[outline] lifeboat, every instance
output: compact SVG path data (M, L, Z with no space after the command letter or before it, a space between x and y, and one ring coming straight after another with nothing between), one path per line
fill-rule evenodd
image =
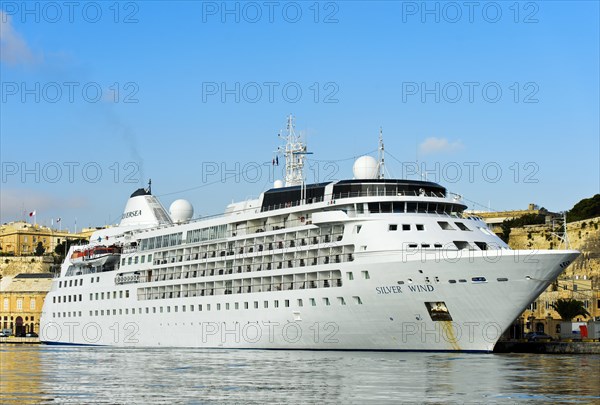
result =
M107 263L111 263L117 261L119 258L121 252L121 248L113 245L111 246L96 246L92 248L85 250L83 257L83 262L86 264L96 266L103 265Z
M87 266L98 266L117 261L119 258L121 252L121 248L113 245L111 246L95 246L90 248L79 250L75 250L70 257L70 261L74 264L83 264Z
M83 250L75 250L72 254L70 258L70 261L75 264L77 263L81 263L82 262L85 255L85 251Z

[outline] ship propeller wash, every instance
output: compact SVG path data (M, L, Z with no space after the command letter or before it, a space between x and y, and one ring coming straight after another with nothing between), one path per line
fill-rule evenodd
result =
M86 246L72 246L45 300L40 327L40 341L49 344L111 345L129 347L175 347L347 350L491 351L499 337L534 299L580 254L573 250L512 250L477 217L466 214L461 199L434 182L385 178L383 141L380 134L379 160L366 155L355 160L353 178L306 185L303 170L308 148L294 132L294 122L290 115L282 153L285 159L285 184L281 181L255 199L229 204L223 215L193 220L193 206L185 200L174 201L168 213L148 187L136 190L130 197L118 226L96 231Z

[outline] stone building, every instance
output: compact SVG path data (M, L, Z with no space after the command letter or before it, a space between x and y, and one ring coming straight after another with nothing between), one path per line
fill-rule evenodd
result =
M14 335L17 336L32 332L39 334L39 325L44 299L52 284L53 274L49 273L23 273L15 276L5 276L0 279L0 324L2 329L11 329Z
M0 226L0 252L3 254L9 254L17 256L34 254L39 244L44 248L44 254L53 253L56 247L67 239L71 240L88 237L89 232L75 233L70 233L67 231L57 230L36 224L32 224L20 221L4 224Z

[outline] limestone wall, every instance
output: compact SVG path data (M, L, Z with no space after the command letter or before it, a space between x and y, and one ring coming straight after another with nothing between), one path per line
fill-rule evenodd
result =
M567 229L570 249L575 249L582 252L581 256L563 273L562 277L569 278L576 276L589 279L593 278L600 281L600 217L569 223ZM562 230L558 225L553 229L553 225L532 225L519 228L512 228L510 233L509 244L512 249L564 249L565 245L561 241L553 232L558 232Z
M40 256L42 257L34 256L0 256L0 276L14 276L21 273L38 273L49 272L50 268L53 263L53 258L49 256Z

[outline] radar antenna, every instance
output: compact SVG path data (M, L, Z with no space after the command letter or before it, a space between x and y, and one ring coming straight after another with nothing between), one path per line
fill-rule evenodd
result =
M284 138L286 143L284 147L279 147L278 152L282 153L285 157L285 185L288 186L304 185L304 175L303 171L304 165L305 155L310 154L307 150L306 146L299 136L295 132L294 117L290 114L287 119L287 136L278 135L283 138Z
M385 157L384 143L383 140L382 127L380 127L379 136L379 144L378 151L379 149L378 164L378 171L377 178L380 179L384 179L385 171L384 163Z

